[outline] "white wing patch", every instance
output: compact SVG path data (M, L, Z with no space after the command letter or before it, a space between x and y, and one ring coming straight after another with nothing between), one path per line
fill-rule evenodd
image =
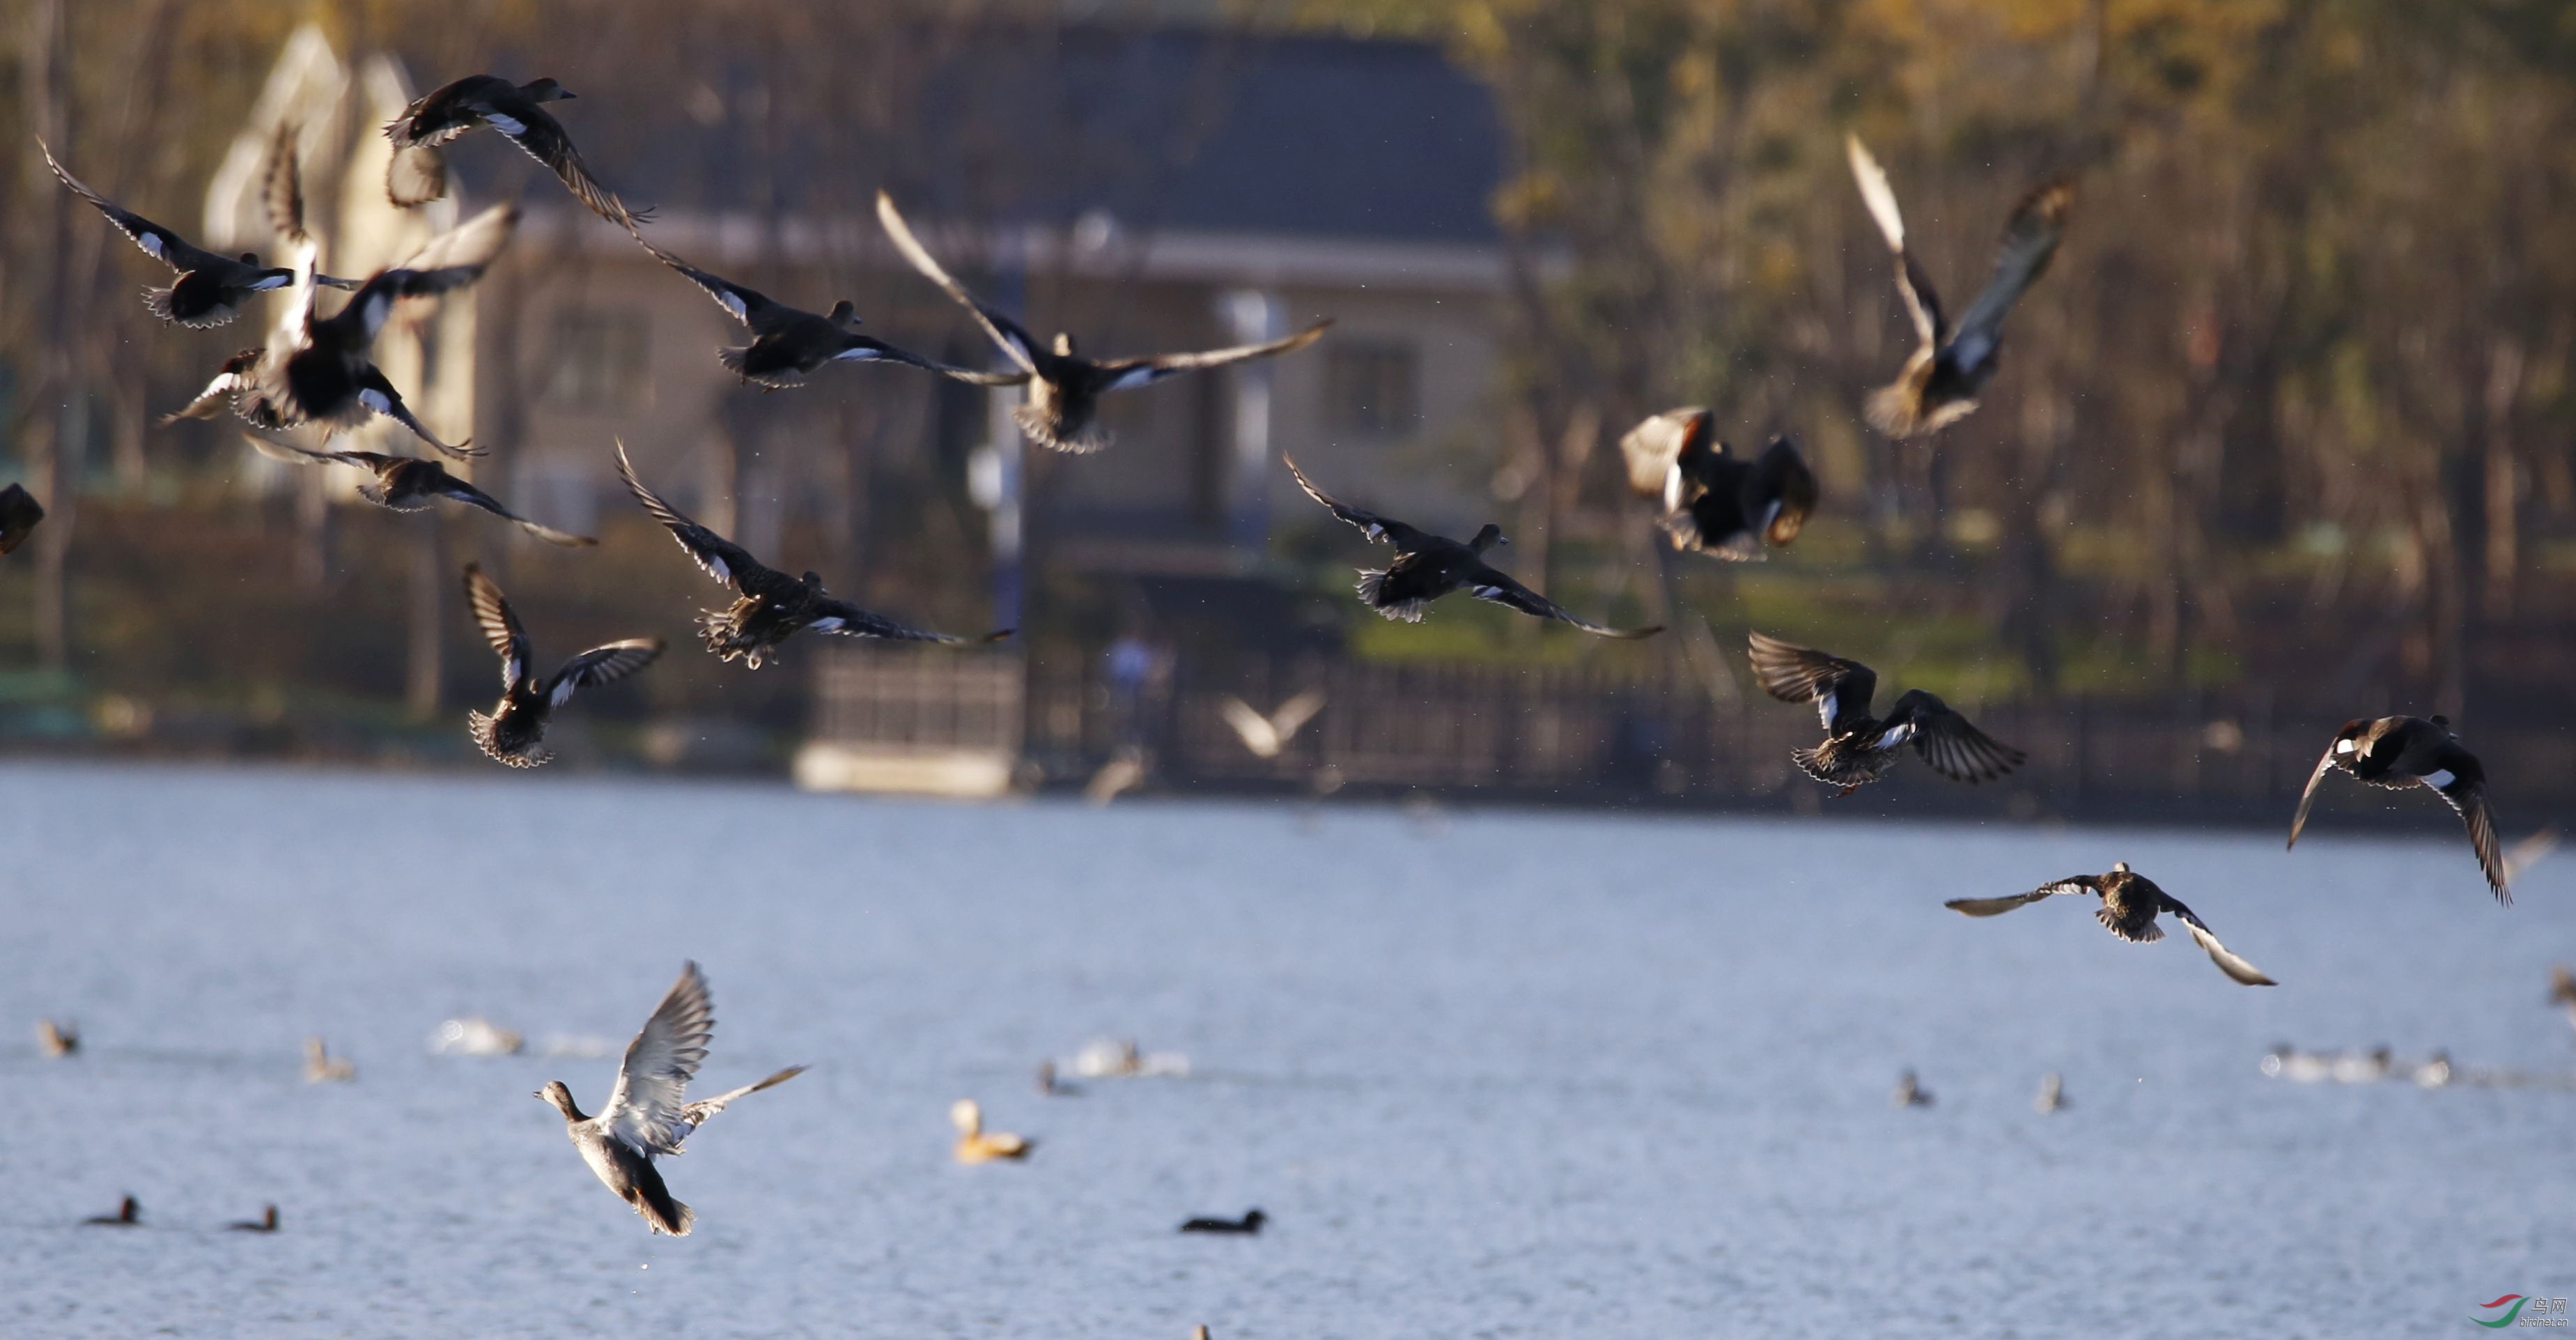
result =
M2421 780L2427 785L2437 790L2442 790L2452 784L2455 779L2454 774L2448 770L2437 770L2423 776Z
M1778 518L1784 507L1784 501L1775 499L1767 507L1756 529L1766 534Z
M840 632L846 625L846 621L843 617L835 615L818 619L809 626L816 631L827 633Z
M880 361L884 356L880 351L866 346L855 346L832 356L831 361Z
M250 286L253 291L268 291L283 287L292 282L292 275L275 275L258 280Z
M2356 752L2357 748L2356 740L2348 738L2337 740L2334 752L2340 755L2348 755Z
M372 388L360 390L358 397L359 402L375 413L390 415L392 411L392 402L382 391Z
M1836 694L1829 692L1819 696L1816 700L1822 725L1827 729L1831 729L1839 712L1838 699Z
M1109 391L1129 389L1145 385L1156 379L1157 370L1149 364L1127 370L1110 381L1103 389Z
M549 695L550 705L560 707L574 695L577 686L571 678L567 677L554 685Z
M716 291L719 303L736 316L738 320L747 320L747 303L737 292L729 288L723 288Z
M1684 494L1686 486L1685 475L1677 461L1666 470L1662 499L1664 507L1668 512L1680 510L1684 503Z
M1473 595L1480 599L1493 600L1498 599L1505 594L1504 589L1500 587L1489 585L1480 585L1471 588Z
M147 254L157 259L166 259L164 243L160 235L150 232L143 232L136 239L141 249Z
M1891 749L1911 738L1915 729L1914 724L1910 722L1890 729L1882 734L1876 746L1880 749Z
M506 136L516 138L526 133L526 125L514 118L500 114L487 112L484 117L487 122Z

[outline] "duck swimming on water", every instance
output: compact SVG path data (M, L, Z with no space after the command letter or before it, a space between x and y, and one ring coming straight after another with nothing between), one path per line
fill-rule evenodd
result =
M953 1151L957 1163L974 1164L998 1160L1021 1160L1035 1148L1036 1141L1008 1132L987 1132L983 1129L980 1105L974 1099L959 1099L951 1108L951 1120L959 1135Z
M83 1220L84 1225L124 1227L140 1226L139 1203L135 1197L128 1195L123 1198L117 1211L109 1215L93 1216Z

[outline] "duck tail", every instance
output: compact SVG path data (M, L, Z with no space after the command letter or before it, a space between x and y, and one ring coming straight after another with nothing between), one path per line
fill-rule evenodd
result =
M1827 757L1832 745L1828 744L1815 749L1794 749L1791 754L1792 763L1812 779L1822 782L1838 783L1840 779L1836 776L1832 761Z
M677 1237L688 1235L694 1223L694 1211L672 1196L656 1169L648 1161L636 1160L641 1165L636 1172L634 1204L653 1233Z
M1384 586L1390 574L1385 570L1365 570L1360 570L1356 590L1363 601L1387 619L1419 624L1424 615L1424 602L1418 599L1390 601L1384 594Z
M1112 434L1095 422L1087 424L1077 433L1065 434L1060 418L1033 402L1025 401L1011 411L1014 421L1030 439L1050 449L1075 454L1094 454L1111 444Z
M1911 377L1904 377L1871 393L1865 404L1865 417L1872 426L1888 437L1901 440L1913 435L1917 430L1920 390Z

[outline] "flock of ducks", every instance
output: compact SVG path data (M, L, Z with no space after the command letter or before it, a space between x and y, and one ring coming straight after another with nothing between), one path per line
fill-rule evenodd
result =
M163 322L194 329L226 325L262 293L283 293L286 307L264 344L234 353L176 419L232 411L252 426L252 446L281 460L367 470L366 500L402 512L449 500L490 513L551 544L578 550L596 542L525 518L432 458L327 450L280 436L301 428L327 438L385 415L441 456L472 461L487 451L433 434L368 354L399 305L480 281L515 233L518 205L493 206L363 281L324 275L304 211L293 126L280 128L266 171L263 202L287 264L210 253L89 189L38 143L53 174L176 277L143 298ZM552 171L575 197L741 321L752 339L717 356L743 382L774 390L800 386L834 363L890 363L980 386L1026 386L1014 420L1032 442L1065 453L1096 453L1112 441L1097 419L1101 397L1182 375L1295 352L1322 338L1329 319L1270 342L1160 356L1092 359L1064 332L1045 342L953 279L882 191L876 217L898 251L985 332L1007 366L997 371L947 365L862 334L852 302L808 312L689 263L644 236L651 211L631 208L593 175L547 104L575 96L550 78L522 84L478 74L431 91L389 124L388 199L409 208L446 194L445 145L478 128L492 129ZM2010 212L1990 280L1954 322L1910 250L1891 183L1869 151L1854 137L1846 148L1860 196L1894 256L1896 287L1919 340L1896 379L1866 397L1866 420L1896 440L1931 435L1967 416L1999 366L2004 319L2054 257L2074 200L2070 181L2043 182ZM657 1234L688 1235L696 1215L669 1190L658 1168L728 1104L794 1079L802 1065L694 1102L685 1095L707 1056L714 1021L705 977L689 963L627 1048L606 1101L587 1115L561 1080L540 1088L586 1166ZM1621 439L1629 482L1675 549L1741 562L1793 541L1820 501L1816 478L1788 437L1742 457L1717 438L1713 412L1697 406L1650 416ZM1844 796L1883 777L1909 750L1941 776L1973 785L2005 776L2026 759L1921 688L1899 694L1884 717L1872 714L1877 674L1861 662L1750 632L1750 665L1771 697L1816 708L1825 739L1792 755L1798 769ZM917 627L833 597L814 572L792 577L674 507L641 479L619 443L614 464L638 503L733 600L698 620L707 651L757 670L800 631L956 646L1008 637L1009 628L969 637ZM1610 639L1648 638L1661 627L1622 629L1580 617L1486 561L1507 538L1490 523L1463 542L1340 500L1284 461L1300 488L1333 516L1394 551L1385 567L1360 570L1358 599L1386 619L1419 623L1432 603L1458 593ZM469 714L469 735L492 760L519 769L543 764L548 720L579 691L641 672L664 651L662 639L641 636L590 648L539 674L531 639L497 584L473 563L463 575L474 622L501 661L502 695L490 713ZM2490 891L2510 902L2481 767L2441 716L2352 720L2336 732L2300 799L2289 837L2294 845L2321 782L2333 770L2375 787L2431 789L2461 816ZM1954 898L1946 906L1980 919L2067 894L2096 897L2096 918L2120 940L2153 944L2170 915L2231 981L2265 987L2274 980L2225 947L2192 909L2124 862L2004 897ZM1324 703L1307 692L1265 715L1234 699L1223 716L1255 756L1273 758ZM951 1111L960 1163L1025 1160L1035 1141L985 1128L981 1106L964 1098ZM42 519L43 507L14 484L0 491L0 554L13 550ZM1183 1232L1258 1234L1266 1217L1257 1208L1238 1219L1191 1218ZM310 1040L306 1078L346 1081L355 1070ZM78 1031L47 1021L39 1038L51 1055L77 1050ZM1893 1096L1900 1106L1928 1106L1933 1099L1909 1070ZM2061 1080L2051 1073L2034 1104L2043 1112L2065 1106ZM131 1197L95 1225L136 1226L141 1212ZM2554 996L2576 1020L2576 983L2561 973ZM330 316L316 306L323 287L350 294ZM234 1229L275 1232L276 1207ZM2300 1069L2308 1059L2283 1051L2278 1067ZM1041 1089L1066 1092L1048 1064ZM1122 1072L1143 1072L1131 1045Z

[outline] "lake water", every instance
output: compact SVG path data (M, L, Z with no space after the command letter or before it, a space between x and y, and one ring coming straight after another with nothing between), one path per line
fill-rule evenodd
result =
M2576 1033L2543 999L2549 962L2576 958L2576 856L2544 861L2495 909L2461 840L2319 832L2287 854L2278 835L1471 811L1428 823L1387 808L1201 803L939 805L560 774L416 777L272 770L1 766L0 1071L15 1113L0 1141L0 1334L15 1336L1022 1336L1181 1340L1201 1320L1221 1339L1413 1336L2402 1336L2458 1333L2500 1294L2576 1295L2576 1092L2280 1082L2257 1069L2270 1043L2450 1051L2462 1065L2576 1072ZM665 1171L700 1220L689 1239L656 1239L588 1173L533 1089L558 1076L596 1107L615 1058L432 1056L430 1032L456 1014L622 1047L688 957L704 965L719 1021L701 1092L804 1061L812 1072L723 1113ZM2015 891L2127 858L2284 985L2237 988L2178 934L2154 947L2115 942L2073 898L1972 922L1940 900ZM1089 1082L1079 1098L1040 1097L1032 1065L1106 1034L1190 1055L1190 1078ZM1041 1145L1026 1165L955 1166L945 1110L964 1095ZM1258 1239L1181 1237L1178 1220L1262 1206L1272 1223ZM357 1062L356 1083L304 1085L297 1047L312 1032ZM85 1054L41 1060L28 1030L40 1014L77 1018ZM2030 1100L2044 1071L2063 1071L2072 1108L2041 1117ZM78 1228L131 1191L147 1228ZM274 1200L286 1231L265 1237L219 1230ZM1939 1103L1900 1111L1888 1090L1910 1065Z

